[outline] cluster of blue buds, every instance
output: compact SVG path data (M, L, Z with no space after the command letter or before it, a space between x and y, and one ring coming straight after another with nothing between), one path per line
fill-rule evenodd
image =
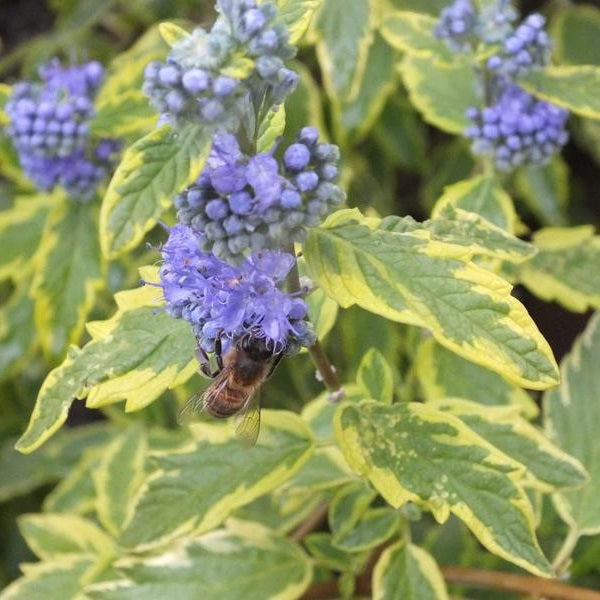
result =
M464 133L471 141L473 154L491 157L496 168L503 171L509 171L522 165L545 164L568 140L566 125L568 112L551 103L539 100L519 87L517 79L549 64L552 47L551 39L545 29L545 18L538 13L530 14L521 24L513 25L518 15L508 0L497 0L478 11L471 0L456 0L442 12L434 33L438 37L445 39L449 47L457 51L470 51L487 54L486 106L482 108L470 107L466 115L470 122Z
M305 302L297 295L285 293L278 287L293 266L295 259L292 255L279 251L265 251L253 253L239 265L232 265L198 249L202 235L184 225L177 225L170 229L169 239L162 248L163 263L160 269L161 284L168 311L172 316L182 318L190 322L201 348L208 352L213 352L217 337L226 342L238 339L247 332L251 332L257 339L264 339L267 345L275 353L293 354L302 346L311 346L315 340L315 334L306 320L307 310Z
M185 121L198 122L232 131L237 128L241 112L245 110L250 91L262 91L261 97L267 94L269 103L274 106L279 105L298 83L297 73L284 66L284 61L295 56L295 48L289 44L287 27L276 22L277 12L275 3L268 1L257 4L256 0L220 0L217 5L220 15L210 31L198 28L174 44L165 63L154 61L146 67L143 89L152 105L166 119L175 123Z
M245 252L280 247L294 241L303 241L306 227L318 225L324 216L345 199L344 192L333 182L338 176L339 151L337 146L318 142L318 132L313 127L306 127L298 134L296 141L285 150L281 166L271 152L262 152L250 157L242 153L235 137L231 134L217 134L214 138L212 150L205 168L195 182L174 200L179 220L201 234L200 245L202 249L226 260L236 261L243 258Z
M469 109L467 117L474 123L467 128L465 135L473 141L472 148L475 154L492 156L497 170L508 171L524 164L541 164L545 162L566 143L568 136L565 127L569 112L552 104L535 98L514 84L508 84L503 89L497 101L492 105L481 110L474 108Z
M476 9L471 0L456 0L451 4L443 9L434 30L434 35L440 39L444 39L449 48L456 52L468 52L471 48L471 37L475 34L478 23L478 14Z
M93 100L103 78L104 70L100 63L94 61L78 66L64 67L55 59L39 69L41 83L21 82L14 85L6 105L6 112L10 121L6 129L13 143L26 176L41 190L48 191L59 185L63 186L69 195L82 200L88 199L94 192L99 182L105 176L119 144L112 140L102 140L95 148L90 145L89 121L94 115Z
M489 69L511 77L518 77L525 76L533 69L545 66L549 64L552 47L551 39L545 29L545 18L537 12L526 18L524 22L516 28L514 32L503 41L502 52L489 58L486 65Z
M209 32L199 28L175 42L165 63L153 62L146 67L144 90L165 121L175 128L184 123L200 123L212 134L212 149L197 180L173 199L179 223L169 230L169 239L162 248L163 263L160 269L160 282L169 315L189 321L203 351L214 352L216 339L226 348L248 334L263 341L273 354L292 354L315 343L315 335L307 317L308 309L303 297L310 290L286 290L290 271L295 268L294 243L303 241L306 228L315 226L346 197L337 184L339 155L337 146L321 142L316 128L304 127L290 146L280 149L277 141L269 151L255 153L257 123L278 106L294 88L299 76L283 64L295 54L286 27L279 22L275 3L269 0L217 0L218 18Z

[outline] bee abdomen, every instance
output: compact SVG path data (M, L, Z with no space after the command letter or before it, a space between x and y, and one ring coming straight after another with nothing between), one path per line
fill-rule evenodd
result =
M221 393L213 395L208 395L205 399L205 410L211 415L217 418L227 418L239 411L248 399L248 393L243 390L239 390L231 387L226 387Z

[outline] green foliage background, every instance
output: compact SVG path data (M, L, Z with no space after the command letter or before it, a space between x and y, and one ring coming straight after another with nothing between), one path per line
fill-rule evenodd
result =
M176 424L177 407L207 382L196 374L195 341L187 324L162 313L156 288L138 286L139 278L157 280L156 254L143 244L165 238L157 221L174 222L171 198L198 175L211 143L196 126L174 134L160 127L140 88L145 64L166 55L169 41L214 18L211 3L71 0L43 6L51 28L23 43L11 39L0 61L0 106L16 77L32 75L43 56L69 56L70 48L110 65L98 97L92 132L123 138L127 146L113 179L90 204L74 204L62 192L42 196L24 179L8 139L0 137L0 526L4 534L0 552L0 599L297 598L329 585L339 597L408 598L511 598L508 593L452 586L443 565L571 578L571 584L600 589L600 453L596 431L600 418L600 325L592 311L600 308L598 213L594 191L600 153L600 59L595 42L600 32L600 10L591 6L543 4L555 43L555 65L520 83L534 95L570 109L572 142L545 167L527 167L503 177L473 158L463 137L465 107L481 102L473 65L450 54L431 34L442 0L278 0L281 13L300 49L294 65L302 81L284 107L261 123L260 148L269 148L280 135L288 141L309 122L340 147L349 204L307 235L301 267L319 286L309 298L311 320L347 392L343 403L331 403L306 352L283 362L262 392L262 429L257 445L248 450L235 439L231 423L205 421L182 427ZM538 329L539 305L552 312ZM564 321L571 331L559 340Z

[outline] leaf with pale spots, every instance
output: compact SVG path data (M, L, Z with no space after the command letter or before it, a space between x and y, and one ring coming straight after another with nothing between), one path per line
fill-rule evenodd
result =
M435 220L420 224L410 218L388 217L382 221L365 217L355 209L340 211L331 215L321 227L310 229L304 248L305 258L313 279L344 308L357 304L367 310L392 320L429 328L439 343L467 359L496 371L516 384L535 389L545 389L558 383L558 371L551 349L522 304L511 295L512 285L475 262L475 255L505 257L519 262L531 255L531 247L475 215L454 209L459 218Z
M350 466L370 482L392 507L397 508L411 501L431 511L439 522L445 522L451 513L461 519L488 550L538 575L547 576L552 574L552 569L540 549L535 536L533 510L521 483L525 469L475 433L456 417L419 403L405 403L388 406L368 401L357 404L343 404L336 413L334 423L337 439Z
M85 591L85 597L94 600L155 600L159 598L178 600L264 600L268 598L299 598L310 582L312 575L312 566L307 556L297 544L275 535L269 530L257 524L232 521L225 528L199 536L184 538L152 556L126 557L115 563L116 571L121 578L90 585Z
M600 363L600 316L596 313L589 322L583 334L577 339L571 352L566 356L561 365L562 382L560 387L546 393L543 400L544 414L544 426L550 440L581 462L589 474L589 482L579 490L559 492L553 497L556 508L561 517L571 528L575 535L594 535L600 533L600 450L598 442L598 424L600 420L600 371L597 367Z
M75 398L87 398L88 406L97 407L126 399L126 411L138 410L149 404L167 389L185 381L198 369L195 354L196 341L187 323L173 318L164 311L158 310L156 299L160 294L155 287L148 286L120 293L115 296L118 308L114 316L106 321L87 323L92 339L81 349L73 348L63 363L49 373L41 387L27 428L15 447L24 454L33 451L51 436L65 421L70 406ZM155 267L141 270L145 281L155 280L157 275Z
M415 545L400 542L385 549L374 568L372 582L373 600L384 600L394 598L402 599L407 598L435 600L448 600L448 595L443 577L433 557L424 550Z
M517 407L505 406L485 406L460 399L440 399L429 404L436 409L459 417L467 426L501 451L526 467L525 480L530 486L546 493L562 488L578 488L587 482L587 475L581 463L558 448L541 431L517 414Z

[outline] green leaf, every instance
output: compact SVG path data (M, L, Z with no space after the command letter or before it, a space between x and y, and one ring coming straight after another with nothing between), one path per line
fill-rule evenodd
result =
M131 519L125 527L120 540L123 546L139 550L155 547L185 533L207 531L217 526L235 509L276 488L295 474L308 459L313 449L313 441L309 428L293 413L263 410L262 415L263 424L256 446L249 449L234 438L231 429L215 425L205 425L204 430L220 437L212 443L201 441L178 453L163 454L156 457L158 468L145 482Z
M523 474L523 468L473 432L457 418L419 403L405 403L388 406L366 400L358 405L344 404L337 410L334 422L337 438L347 460L355 471L368 479L393 508L397 508L411 501L430 510L438 522L445 522L451 512L466 524L481 543L490 551L537 575L546 576L553 574L551 568L541 551L534 534L534 515L526 494L519 482Z
M29 359L38 342L33 316L34 312L34 305L29 295L29 281L23 281L15 290L4 306L0 307L0 381L6 380Z
M535 71L527 77L519 80L519 84L533 95L546 101L551 102L579 115L593 119L600 119L600 67L584 65L586 66L549 66L539 71Z
M373 549L384 543L393 536L399 527L400 521L398 512L388 507L381 507L367 510L360 518L355 527L343 534L333 536L332 542L336 547L349 552L360 552Z
M337 446L317 448L297 473L282 485L281 491L289 495L308 495L332 489L344 484L353 479L353 475Z
M21 566L25 574L3 590L0 596L2 600L68 600L78 598L84 583L88 580L90 575L96 568L96 560L95 556L73 555L50 561Z
M600 421L600 404L598 400L600 393L600 372L598 367L600 356L600 317L596 313L589 322L584 333L579 337L570 353L561 363L561 386L546 393L543 400L544 414L544 426L548 436L553 442L581 462L589 474L589 483L577 491L557 493L553 498L556 508L562 519L579 535L594 535L600 533L600 496L597 491L600 487L600 447L598 443L598 430L597 426Z
M155 111L151 107L147 97L140 89L130 89L113 97L105 98L96 104L96 114L90 122L91 134L100 137L109 137L122 138L134 135L139 136L144 135L155 127L158 117Z
M432 57L439 61L451 64L457 62L457 54L451 52L443 40L437 38L432 34L438 21L435 17L420 13L407 11L395 11L387 15L382 25L381 32L387 42L395 48L412 55Z
M468 359L500 373L515 383L534 389L543 389L557 384L558 374L551 350L522 305L511 294L511 286L504 280L474 263L470 258L469 248L457 242L445 243L442 236L437 239L423 226L419 227L408 219L392 218L383 222L394 230L375 229L377 221L364 218L357 210L338 212L328 218L324 225L309 232L305 245L305 257L313 277L322 288L344 308L355 304L391 320L427 327L439 343ZM490 225L495 234L507 236L505 232ZM406 224L408 232L396 231Z
M41 560L53 560L69 554L97 554L103 556L110 556L115 550L113 541L96 525L91 521L75 515L44 513L26 514L19 517L18 522L20 531L28 545Z
M119 534L125 521L131 517L133 506L133 498L145 476L144 463L147 447L144 431L140 426L133 426L112 441L103 451L99 466L93 473L96 492L96 511L99 519L105 529L115 536Z
M317 39L316 48L325 88L327 93L334 103L353 99L360 89L370 45L373 38L373 13L368 0L353 0L349 2L339 2L339 0L322 0L314 26L314 32Z
M45 512L66 513L81 515L87 515L94 512L96 505L96 494L92 474L98 467L103 448L88 449L81 457L81 459L72 469L44 499L43 508Z
M433 58L413 55L406 55L401 63L400 70L412 104L420 111L426 121L449 133L460 135L469 124L465 114L466 109L471 106L479 106L482 102L475 71L470 64L455 63L446 65L436 63Z
M375 399L386 404L391 404L394 392L394 374L391 367L383 355L376 348L370 348L365 354L360 364L357 376L357 384L362 390L365 398Z
M264 495L235 511L232 518L237 520L257 522L271 529L278 535L286 535L304 523L319 507L325 503L325 496L312 493L308 495L279 493L277 490L270 494Z
M340 572L349 572L357 574L361 572L368 557L368 553L351 553L333 546L331 533L319 532L307 536L302 540L308 551L314 559L317 565Z
M156 287L146 286L139 289L118 293L115 298L119 310L109 321L88 323L88 329L93 338L82 350L74 349L61 365L49 373L41 388L27 429L16 444L17 450L26 453L32 452L51 436L64 422L73 399L88 396L87 406L96 407L125 399L127 411L137 410L149 404L167 389L186 381L197 369L197 362L194 356L196 342L187 322L170 317L165 311L156 311ZM153 281L156 276L156 269L146 269L141 272L146 281Z
M325 134L327 130L324 119L321 93L321 89L306 66L296 61L291 61L290 66L299 74L300 78L297 88L285 99L286 121L286 127L284 131L284 145L286 146L294 142L297 134L308 122L317 128L321 135Z
M183 540L155 556L124 558L116 564L118 570L123 573L125 579L96 584L85 589L86 597L98 600L155 600L159 598L170 598L180 600L195 600L201 596L202 600L264 600L270 598L299 598L310 582L312 575L311 563L297 544L275 536L268 530L256 524L232 522L227 529L215 531L202 536Z
M554 156L552 160L545 165L527 165L518 169L515 179L516 188L529 208L540 222L549 225L567 225L566 209L569 193L569 187L568 183L569 171L565 162L558 156Z
M68 344L76 342L81 336L86 318L94 304L97 292L104 286L103 272L104 268L98 240L95 206L78 202L63 201L51 211L36 260L36 274L33 281L31 294L35 301L35 322L42 347L49 356L56 357L62 355Z
M554 43L554 54L561 64L580 65L600 65L600 48L597 43L600 32L600 9L590 4L581 6L573 5L561 6L550 26L550 34Z
M390 216L382 220L381 225L382 229L399 233L410 233L425 239L440 242L449 246L456 246L456 250L463 252L468 249L473 255L479 255L491 258L500 258L518 263L528 260L536 253L535 247L515 237L511 234L476 214L450 205L446 205L437 210L435 218L420 223L409 217Z
M328 397L329 393L325 391L316 398L305 405L302 411L302 417L310 426L317 440L324 442L333 442L333 433L332 422L333 416L337 408L337 404L330 401ZM362 389L357 385L353 383L342 385L345 393L344 399L348 401L358 401L364 399L364 395Z
M372 582L373 600L384 600L392 598L434 600L448 600L448 595L443 577L434 559L424 550L414 545L400 542L385 549L374 568Z
M47 218L52 206L60 199L54 194L49 196L40 194L17 198L13 207L0 212L0 280L8 278L18 280L28 275L32 267L32 259L38 248Z
M279 16L279 20L285 24L289 32L289 40L291 44L297 44L307 29L316 10L324 0L277 0Z
M7 439L0 450L0 503L13 497L26 494L39 486L51 483L69 474L87 448L95 446L101 446L113 432L113 427L104 423L95 425L82 426L61 432L42 449L33 455L25 456L14 450L14 440Z
M344 102L340 116L341 125L344 131L354 130L353 135L353 144L363 139L373 126L384 107L387 100L397 86L398 77L394 67L397 57L397 52L392 49L377 32L368 51L363 81L368 83L361 85L358 92L353 98L351 102Z
M439 410L457 416L471 429L508 456L527 468L526 479L529 485L546 493L561 488L581 487L587 480L587 475L581 463L552 444L542 432L517 414L515 407L496 407L486 406L459 399L440 399L430 404Z
M308 306L308 313L310 321L318 338L321 342L334 326L336 321L339 307L337 303L327 296L323 290L317 288L305 299Z
M333 498L329 505L328 516L329 526L333 536L334 543L338 537L344 536L354 529L356 525L377 495L370 487L361 482L351 482L340 489Z
M154 60L165 60L168 49L159 32L160 25L154 25L147 30L128 50L117 55L111 62L107 70L106 76L96 98L96 107L111 103L111 99L117 98L122 94L126 94L132 90L141 90L144 77L144 71L148 63Z
M5 105L9 98L12 90L10 86L4 83L0 83L0 125L4 125L10 122L4 110Z
M495 372L467 360L448 350L431 339L427 339L420 345L414 364L416 376L425 400L432 400L451 397L462 398L485 405L515 406L527 418L535 418L539 411L537 405L528 393L518 386L509 382Z
M283 106L278 106L274 109L270 109L265 117L259 126L257 142L257 152L269 152L277 140L284 132L286 121L286 113Z
M172 47L176 43L191 36L186 30L174 23L170 22L163 22L158 25L159 32L162 38L168 45Z
M145 233L154 226L161 215L172 203L173 197L196 179L201 170L210 149L210 141L202 127L196 125L183 127L175 131L165 125L142 138L125 151L122 160L111 181L102 205L100 221L100 237L103 253L109 258L113 258L133 248L142 240Z
M488 175L480 175L453 184L445 188L443 194L437 202L432 212L432 218L438 217L448 205L478 214L495 225L509 232L514 234L517 217L511 197L504 191L496 177Z
M534 236L533 243L540 250L533 258L517 267L516 278L537 296L547 301L556 301L573 312L585 312L591 308L600 310L600 274L597 267L600 260L600 236L594 235L594 227L585 225L577 227L540 229Z

